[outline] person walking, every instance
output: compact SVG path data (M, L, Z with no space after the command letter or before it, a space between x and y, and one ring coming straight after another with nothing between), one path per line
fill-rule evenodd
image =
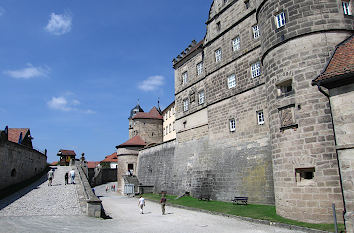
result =
M71 179L71 183L74 184L75 184L75 171L72 169L70 172Z
M140 196L139 200L138 201L138 205L140 209L140 213L143 214L143 208L145 205L145 198L144 200L143 196Z
M64 177L65 179L65 185L69 184L68 183L69 176L68 172L66 172Z
M164 193L163 195L162 193L162 197L160 201L162 213L162 215L165 215L165 207L167 200Z
M52 182L54 178L54 171L51 169L48 173L48 186L52 186Z

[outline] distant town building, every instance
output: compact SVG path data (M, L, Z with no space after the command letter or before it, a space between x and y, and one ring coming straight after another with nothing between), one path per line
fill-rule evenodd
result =
M175 121L175 102L174 100L171 104L162 111L163 121L163 142L164 142L175 139L176 138Z
M75 160L75 158L76 154L74 150L68 150L60 149L58 153L57 152L57 156L60 156L59 163L62 166L69 166L71 160Z
M112 169L116 169L118 164L117 154L115 151L114 153L105 157L106 158L99 163L104 164L106 164L104 165Z

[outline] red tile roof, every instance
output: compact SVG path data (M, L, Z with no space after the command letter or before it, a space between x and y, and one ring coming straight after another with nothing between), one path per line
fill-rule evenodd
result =
M76 152L75 154L74 150L68 150L60 149L59 152L61 152L61 155L67 155L76 156Z
M117 157L118 159L117 154L115 151L114 153L105 157L105 159L101 162L117 162Z
M151 111L146 113L144 112L138 112L135 116L134 115L132 119L160 119L162 120L163 118L161 114L159 112L156 107L154 107L150 110Z
M126 142L116 147L116 148L120 148L136 146L140 147L138 146L144 147L146 144L144 140L138 135L136 135L136 136L132 138Z
M58 165L58 161L54 161L56 162L53 162L49 165L53 166L57 166Z
M9 128L8 131L8 140L12 142L18 143L20 134L22 131L22 138L23 140L25 136L29 130L28 128Z
M354 37L353 35L347 39L338 45L337 45L333 55L329 62L322 73L315 79L314 79L312 83L313 85L320 84L331 81L337 80L351 76L350 78L353 78L354 72Z
M87 167L90 168L95 168L99 163L100 165L100 162L94 161L88 161L87 163Z

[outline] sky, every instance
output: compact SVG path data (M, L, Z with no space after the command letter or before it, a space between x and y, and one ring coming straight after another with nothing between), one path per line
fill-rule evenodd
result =
M105 156L114 153L116 146L128 140L128 118L131 110L139 101L141 106L146 112L156 105L159 97L161 110L166 107L174 100L174 72L171 61L194 40L200 41L205 36L208 13L212 0L138 0L132 1L110 0L99 1L89 0L82 1L64 0L0 0L0 129L8 128L30 128L34 146L38 150L48 149L48 162L58 161L57 153L59 149L74 149L77 155L84 153L88 161L102 161Z

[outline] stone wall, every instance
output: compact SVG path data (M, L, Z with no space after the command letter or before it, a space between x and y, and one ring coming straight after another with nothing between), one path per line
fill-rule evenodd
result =
M152 143L161 143L163 139L163 131L162 120L158 119L135 119L131 120L133 121L132 131L135 132L135 135L139 135L146 143L148 145Z
M2 140L0 137L0 190L12 185L25 181L34 176L42 172L47 166L47 156L35 150L16 143L10 142L6 140Z
M138 163L138 176L139 182L145 185L153 185L155 192L167 191L171 194L173 192L171 184L172 182L172 171L174 167L174 157L175 145L176 141L174 140L172 141L166 142L156 146L144 149L139 152Z
M350 232L354 230L354 186L353 182L354 178L354 107L354 84L350 84L342 87L336 88L330 90L330 97L333 120L336 138L338 158L339 159L342 181L343 190L346 210L346 217L347 231Z

